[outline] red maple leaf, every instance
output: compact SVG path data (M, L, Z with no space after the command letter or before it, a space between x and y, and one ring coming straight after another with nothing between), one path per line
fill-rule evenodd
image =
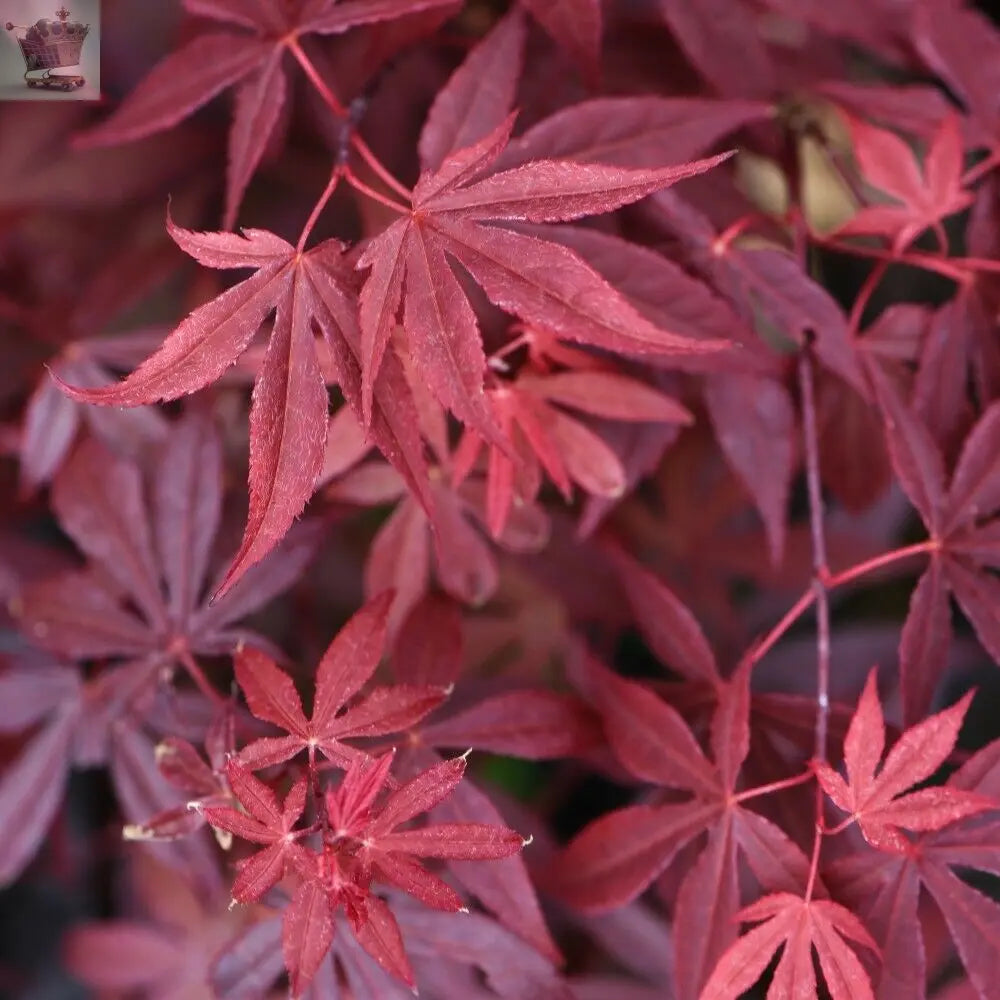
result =
M930 563L915 588L900 641L900 660L904 721L911 722L925 716L944 666L951 635L949 595L953 595L968 618L983 648L1000 664L1000 621L995 612L995 602L1000 599L1000 581L988 570L998 565L996 540L1000 522L1000 468L996 460L1000 439L1000 404L989 406L966 438L948 483L943 454L918 415L907 405L895 383L877 365L870 368L884 418L889 457L899 482L930 533Z
M762 898L741 911L737 918L744 922L764 921L736 941L722 957L700 995L700 1000L735 1000L753 985L770 963L776 951L785 945L767 994L773 997L819 997L813 957L814 949L832 1000L875 1000L870 981L861 963L847 942L852 941L878 953L878 947L864 926L850 910L829 900L807 900L789 893L776 893Z
M489 401L508 445L507 449L490 443L486 475L486 520L493 538L502 536L513 504L521 505L535 501L541 485L539 466L543 467L565 498L569 500L572 480L593 496L619 498L626 488L626 473L615 451L582 420L565 412L563 408L617 421L688 424L694 419L681 404L642 382L591 362L588 370L534 373L527 369L513 379L488 390ZM485 442L476 429L468 428L454 458L453 479L456 485L465 479ZM556 357L567 355L555 345ZM507 454L512 449L516 459Z
M493 440L497 435L484 395L485 360L475 314L454 273L449 257L463 266L497 306L570 339L625 353L699 354L723 348L727 342L694 341L660 330L638 313L577 255L563 246L516 232L509 224L565 221L612 210L721 163L730 154L676 166L637 170L543 159L500 173L487 174L507 144L513 123L512 115L477 142L450 155L437 170L423 172L413 191L411 210L370 242L359 262L371 270L360 297L364 409L367 422L374 376L378 373L401 307L409 352L440 403Z
M228 87L238 85L230 135L224 228L232 228L247 185L259 164L282 115L286 103L288 82L283 65L287 53L299 54L301 36L340 34L358 26L389 20L432 8L452 6L455 0L409 0L397 3L374 0L297 0L293 3L265 0L248 5L237 0L183 0L188 12L222 24L224 28L200 33L160 61L106 121L79 136L76 143L84 147L129 142L174 126Z
M854 152L864 179L874 187L890 195L903 204L876 204L865 206L836 231L838 235L880 235L890 240L895 252L901 252L925 229L934 228L942 251L949 243L941 225L943 219L968 207L975 196L962 186L963 144L959 118L952 113L943 120L931 141L921 170L912 149L894 133L873 126L853 117L848 119Z
M179 246L205 266L220 269L253 269L255 273L190 314L166 339L158 350L121 383L110 387L83 390L60 383L74 399L110 406L133 406L181 397L215 382L245 350L272 310L276 314L269 345L255 383L250 421L250 507L243 541L218 593L223 593L279 541L305 506L322 467L329 403L312 324L318 327L330 351L339 382L348 400L360 405L356 305L341 258L343 246L330 240L305 253L271 232L247 229L242 236L226 233L199 233L176 226L168 216L168 231ZM397 466L418 495L424 496L425 469L410 396L397 365L386 364L374 392L377 404L371 427L374 440Z
M234 757L227 762L225 776L242 811L227 805L204 805L199 808L210 825L265 847L238 863L239 872L232 886L232 899L242 903L257 900L283 877L287 868L306 865L306 852L297 842L301 834L295 830L304 810L306 801L307 779L300 779L290 790L280 807L273 791Z
M877 691L876 672L871 670L845 739L844 758L848 777L846 782L825 760L816 763L816 773L821 786L839 808L850 813L870 845L892 852L907 852L912 845L899 828L916 831L937 830L957 820L997 807L992 800L976 793L945 786L937 786L906 793L908 789L930 777L952 752L972 697L970 692L953 706L906 730L878 768L885 744L885 723Z
M462 757L446 760L427 769L392 792L377 809L373 804L388 781L393 755L391 751L370 764L360 761L352 765L338 789L327 791L326 806L330 827L327 841L336 845L345 838L361 843L356 855L367 877L396 886L432 908L455 912L463 907L462 899L450 886L421 867L416 858L487 860L503 858L519 851L525 842L515 831L480 823L437 823L406 831L397 828L449 797L464 776L467 761Z
M308 750L311 763L317 750L342 767L365 755L342 742L347 739L376 736L407 729L441 703L449 691L440 687L401 685L377 688L343 710L376 671L384 647L388 612L394 595L386 591L357 612L333 640L318 665L312 715L307 719L292 679L266 655L248 647L235 655L236 677L254 716L287 732L288 736L260 738L242 749L239 760L256 770L290 759L302 750Z
M997 976L997 951L985 945L1000 925L1000 907L982 891L968 884L964 876L952 869L994 871L1000 847L1000 824L995 811L992 816L975 815L937 830L917 834L907 853L890 856L861 844L855 852L834 861L824 873L840 899L862 919L882 946L883 962L879 992L881 996L906 995L921 1000L926 996L927 971L933 957L922 946L926 921L920 898L929 894L944 919L977 996L989 997ZM944 786L947 790L997 799L1000 789L1000 741L994 741L969 758Z

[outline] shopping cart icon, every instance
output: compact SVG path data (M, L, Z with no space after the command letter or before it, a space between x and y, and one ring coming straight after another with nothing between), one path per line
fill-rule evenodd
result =
M40 19L32 26L21 26L6 22L5 28L13 33L23 56L26 68L24 78L29 88L54 88L68 91L85 86L85 78L78 74L60 74L52 71L61 68L79 66L82 46L90 30L91 25L67 21L71 13L63 6L55 13L58 20Z

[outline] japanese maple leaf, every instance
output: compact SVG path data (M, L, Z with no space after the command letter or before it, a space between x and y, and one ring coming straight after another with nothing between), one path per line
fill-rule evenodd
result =
M997 540L1000 525L1000 470L996 458L1000 444L1000 404L991 404L967 436L948 483L942 453L923 422L902 397L895 383L877 366L870 368L884 418L888 451L896 477L929 531L930 563L915 587L900 642L900 662L904 722L911 722L925 716L944 668L951 635L949 595L953 595L972 625L981 646L1000 664L1000 624L994 608L1000 597L1000 583L988 569L998 567Z
M907 793L906 790L930 777L952 752L972 697L970 692L953 706L906 730L878 768L885 744L885 723L877 691L876 672L871 670L845 740L844 757L848 777L846 781L825 761L816 762L816 773L820 784L836 805L856 820L865 839L873 846L889 852L908 852L912 846L900 829L919 831L940 829L955 821L996 807L992 800L976 793L946 786L935 786Z
M564 412L560 407L614 420L687 424L694 419L687 410L674 400L638 380L608 370L583 370L541 374L526 372L514 380L488 390L489 400L505 438L513 443L517 464L502 447L490 445L487 470L486 519L493 538L502 536L513 502L534 502L541 484L538 468L540 464L568 501L572 480L593 496L617 498L625 491L626 473L619 458L600 436L579 419ZM468 428L456 454L453 476L456 483L465 478L485 441L475 430Z
M11 663L0 676L0 732L11 735L27 734L15 759L4 767L0 781L0 884L15 880L40 846L58 813L72 771L107 767L115 793L126 822L139 824L153 814L178 806L178 794L156 769L153 743L147 730L158 693L158 667L142 661L107 668L88 678L80 668L27 658ZM164 860L191 871L211 885L217 882L216 865L204 841L195 840L160 846Z
M360 296L364 415L367 424L373 384L401 308L409 353L440 402L463 421L495 439L494 423L484 398L485 361L476 316L451 266L450 257L468 271L494 305L570 339L625 353L697 354L725 348L726 342L693 341L662 331L643 317L575 253L560 245L516 232L511 223L560 222L609 211L719 164L731 154L671 167L638 170L554 160L537 161L484 177L507 144L514 119L511 115L480 140L449 155L437 169L424 171L414 189L410 211L371 241L358 264L371 269Z
M396 886L432 908L455 912L463 908L462 898L442 880L423 869L415 858L428 858L472 860L494 860L514 854L524 846L523 838L510 829L478 823L437 823L406 830L397 829L450 796L463 777L467 763L464 757L450 759L428 768L392 792L380 806L373 803L386 786L394 753L388 752L372 762L362 761L352 764L339 788L327 792L326 807L330 825L329 839L335 846L346 837L361 843L356 856L368 877Z
M201 805L199 810L210 825L262 846L262 850L238 862L238 874L232 886L232 896L235 901L245 903L257 900L284 876L286 868L306 865L306 852L297 842L301 834L295 830L305 807L308 778L301 779L291 788L280 807L273 791L235 758L231 758L226 765L226 778L241 811L227 805Z
M828 900L807 900L790 893L776 893L762 898L741 911L737 917L744 922L760 922L758 926L739 938L722 957L700 995L700 1000L736 1000L758 980L780 947L785 946L768 990L768 996L775 999L819 996L813 956L814 951L831 997L835 1000L875 1000L869 978L848 940L878 953L878 946L859 919L843 906Z
M205 824L204 806L230 806L235 798L226 774L228 758L235 753L235 713L231 702L214 715L206 733L204 742L208 763L191 743L179 737L169 736L156 745L155 758L158 771L170 784L185 794L186 798L184 805L162 811L140 823L130 824L123 829L123 839L140 841L171 840L191 834ZM217 826L215 833L221 847L228 850L232 841L231 833Z
M450 484L452 463L447 440L439 440L444 434L444 413L431 398L432 407L442 417L440 433L428 433L429 440L436 440L437 465L430 468L431 513L411 495L396 472L380 461L359 462L372 447L351 412L342 409L331 423L331 434L324 473L335 480L324 488L326 498L348 504L367 506L397 501L395 509L380 529L368 553L365 569L366 592L373 595L392 588L397 595L391 616L392 630L429 590L434 578L444 591L467 604L479 607L490 598L497 586L499 575L495 554L480 530L486 525L487 497L483 482L471 477L453 489ZM538 552L548 539L548 521L540 505L526 501L511 511L501 536L496 539L498 546L510 552Z
M854 118L848 119L852 143L862 176L872 186L890 195L902 204L879 204L865 206L837 230L838 235L880 235L890 240L896 252L900 252L927 228L934 228L941 249L946 251L948 243L941 224L943 219L964 209L973 201L973 193L962 188L963 144L958 115L951 114L944 119L931 141L921 170L911 148L896 135Z
M156 1000L215 1000L209 981L215 955L246 928L252 915L245 909L226 907L223 894L206 894L203 886L195 886L175 871L155 861L147 851L129 854L129 916L110 920L88 921L74 926L63 941L62 958L72 976L102 996L140 995Z
M402 896L391 898L392 910L409 950L421 996L434 1000L494 999L519 1000L530 997L548 1000L570 1000L571 994L551 962L506 929L482 913L438 913ZM219 954L210 979L218 997L236 1000L278 979L283 970L280 915L257 921L234 938ZM333 943L321 961L306 997L316 1000L333 995L342 978L361 995L386 1000L404 1000L413 995L409 988L379 965L355 939L349 921L339 913L331 926Z
M338 790L327 792L326 807L330 825L316 871L317 877L304 881L285 914L283 926L283 951L295 994L314 976L333 938L332 912L317 917L313 911L325 903L331 910L343 904L358 944L388 972L413 988L414 977L392 909L367 889L371 879L395 885L432 908L455 912L463 908L462 900L444 881L426 871L415 858L486 860L504 858L521 850L525 843L519 834L506 828L477 824L438 824L402 831L395 829L445 799L462 779L466 763L462 757L440 763L402 785L379 806L373 803L387 782L392 752L376 760L353 763Z
M229 142L225 227L231 229L244 193L281 118L287 97L288 80L283 66L287 52L298 53L301 36L339 34L357 26L384 21L436 7L452 6L456 0L407 0L404 4L379 0L262 0L250 4L236 0L183 0L188 12L222 24L222 28L202 32L160 61L107 120L77 138L78 145L88 147L129 142L172 127L227 88L238 85Z
M307 503L322 465L327 424L328 398L312 324L320 329L346 397L358 404L356 309L353 294L343 284L342 245L332 240L304 253L271 232L247 229L242 237L226 233L199 233L176 226L168 217L168 231L181 248L207 267L226 269L253 268L254 274L191 313L131 375L115 386L89 390L62 385L73 398L108 406L132 406L177 398L215 382L247 348L262 323L274 310L275 319L268 347L254 385L250 419L250 506L244 538L218 593L223 594L280 540ZM374 392L379 400L372 430L374 440L399 467L417 494L423 496L425 475L420 442L407 391L397 367L389 365Z
M734 917L739 907L740 857L765 889L789 893L802 891L810 865L802 851L784 832L761 815L743 806L736 789L750 745L749 666L743 665L728 682L718 677L710 651L692 621L685 621L675 606L667 619L676 630L674 651L687 656L708 655L718 702L712 717L710 736L714 761L705 754L680 714L647 686L620 677L587 656L577 678L588 699L603 718L606 738L614 755L628 773L644 783L693 793L688 801L648 802L627 806L601 816L578 833L546 873L546 882L562 899L585 912L600 913L625 905L647 889L700 834L707 834L706 844L695 855L674 896L676 949L674 967L675 991L680 1000L696 1000L718 958L735 935Z
M142 659L154 670L170 664L184 665L192 654L214 655L234 650L244 640L264 644L264 639L234 627L238 620L269 601L293 582L312 554L315 532L307 526L219 600L211 603L207 586L222 509L222 446L211 424L199 417L187 417L172 427L155 474L148 480L149 500L141 468L124 459L112 457L96 442L85 442L57 476L52 491L52 506L62 528L90 559L89 569L62 573L24 587L13 605L22 629L30 641L52 651L79 660L118 658Z
M969 979L980 998L991 997L997 980L997 952L988 944L1000 923L1000 906L983 892L969 884L961 870L995 871L1000 849L1000 824L995 811L992 816L975 815L936 830L919 833L913 840L907 853L890 856L860 843L855 852L837 859L825 871L825 876L840 900L861 917L883 949L883 965L877 993L882 999L905 995L920 1000L926 997L929 959L922 944L926 912L919 904L928 894L944 919ZM969 758L949 779L944 788L995 799L1000 795L1000 742L994 741Z
M289 735L257 739L240 751L240 761L256 770L290 759L304 749L313 762L317 749L340 767L366 755L342 742L347 739L382 735L407 729L440 704L449 691L435 686L400 685L378 687L342 711L373 675L382 656L392 592L384 592L355 614L333 640L318 665L312 715L307 719L293 681L265 654L246 647L235 656L236 676L251 712L259 719L277 726Z

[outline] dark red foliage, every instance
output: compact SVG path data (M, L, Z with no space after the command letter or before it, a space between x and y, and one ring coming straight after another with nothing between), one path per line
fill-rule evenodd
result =
M1000 975L1000 726L991 707L1000 687L1000 29L985 5L963 0L175 0L138 9L106 0L100 39L106 100L0 102L0 885L0 993L62 997L72 979L108 999L433 1000L995 1000Z

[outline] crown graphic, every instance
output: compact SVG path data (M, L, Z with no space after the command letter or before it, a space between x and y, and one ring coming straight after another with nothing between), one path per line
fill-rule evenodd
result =
M52 74L53 69L79 65L82 45L90 30L91 25L69 20L70 12L63 3L55 13L57 20L42 18L30 26L20 26L7 22L6 29L14 33L24 59L26 69L25 80L29 87L57 87L67 90L83 86L84 77L76 75L71 76ZM41 71L41 76L31 75Z

